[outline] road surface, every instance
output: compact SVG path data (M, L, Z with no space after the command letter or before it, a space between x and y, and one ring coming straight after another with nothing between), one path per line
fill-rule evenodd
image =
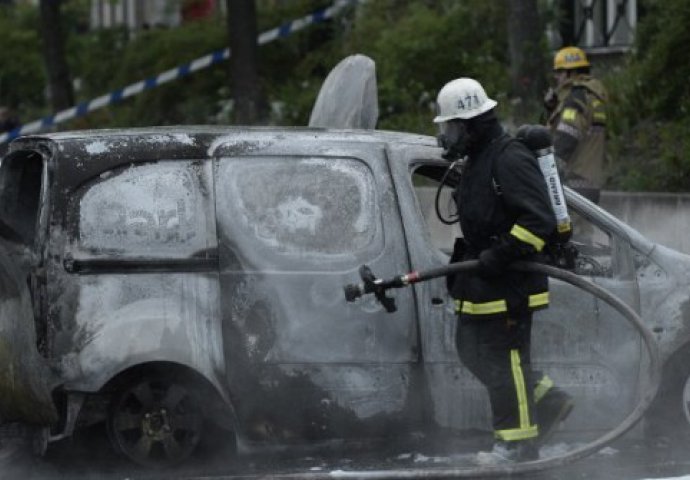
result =
M0 450L0 478L11 480L86 480L233 479L276 480L282 478L318 477L327 478L330 472L384 472L422 469L430 473L459 468L469 468L473 465L475 448L489 447L490 439L474 436L451 434L438 435L420 434L404 441L349 445L338 444L318 449L305 449L238 456L232 455L230 446L219 442L185 466L163 471L149 471L134 466L112 454L104 432L96 427L71 442L49 450L45 457L36 457L27 443L17 439L5 439ZM560 468L520 477L538 480L638 480L656 478L669 478L690 480L690 457L687 453L687 445L672 445L661 443L649 445L638 439L623 439L603 449L591 457ZM581 444L557 441L541 448L542 457L558 455Z

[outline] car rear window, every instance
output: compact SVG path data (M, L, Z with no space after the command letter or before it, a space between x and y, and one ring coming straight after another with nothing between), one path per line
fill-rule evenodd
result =
M118 254L122 256L164 257L187 257L212 246L215 241L213 202L208 186L210 179L204 181L201 167L193 161L162 161L157 163L137 165L117 172L108 172L86 187L79 201L79 248L95 254Z

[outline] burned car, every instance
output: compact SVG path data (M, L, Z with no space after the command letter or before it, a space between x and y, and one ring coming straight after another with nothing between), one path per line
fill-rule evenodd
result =
M455 313L442 278L394 291L398 311L389 314L373 297L347 303L342 286L358 281L358 268L365 263L381 277L445 265L457 230L438 222L433 204L435 189L448 167L433 137L380 131L297 128L164 127L57 133L16 138L0 165L0 232L3 249L0 388L1 419L50 426L50 442L70 436L78 428L104 421L114 448L141 465L163 466L180 462L193 453L209 425L218 425L237 440L238 450L349 438L375 438L423 429L490 429L487 393L459 361L455 349ZM667 413L680 431L690 427L689 257L658 245L569 189L568 204L582 233L578 271L631 304L656 332L667 366L655 424ZM574 397L577 405L561 434L600 432L617 426L646 388L641 373L645 359L639 335L608 305L568 284L551 279L551 307L534 318L533 361Z

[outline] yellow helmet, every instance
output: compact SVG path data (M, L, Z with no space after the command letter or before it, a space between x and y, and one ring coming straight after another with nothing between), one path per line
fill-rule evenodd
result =
M556 70L567 69L565 70L587 67L591 66L584 51L577 47L566 47L559 50L555 55L553 69Z

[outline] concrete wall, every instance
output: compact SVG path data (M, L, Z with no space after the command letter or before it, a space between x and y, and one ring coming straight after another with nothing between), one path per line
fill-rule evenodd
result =
M614 192L604 191L599 205L625 222L653 241L685 253L690 254L690 194L648 193ZM454 237L460 232L457 228L452 230L440 223L436 218L434 207L435 188L421 188L419 193L421 205L428 221L434 243L441 248L451 248ZM440 204L444 215L447 215L446 207L451 201L448 195L450 189L444 189Z
M690 194L650 193L610 192L603 192L600 205L614 215L627 223L651 240L674 249L690 254Z

